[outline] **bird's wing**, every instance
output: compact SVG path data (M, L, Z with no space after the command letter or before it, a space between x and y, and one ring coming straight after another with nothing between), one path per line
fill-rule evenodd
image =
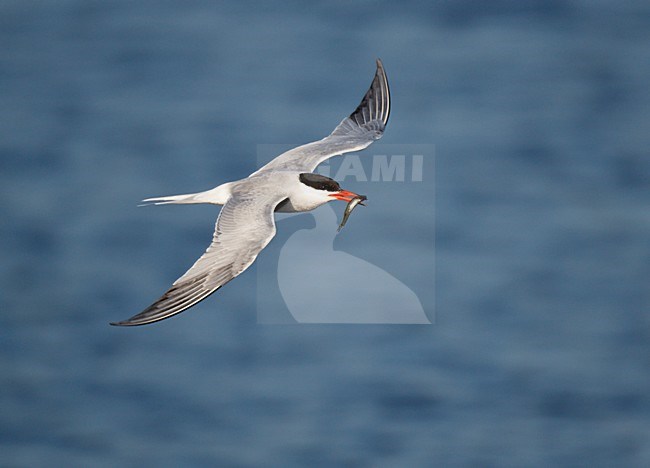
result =
M378 58L376 73L369 89L354 112L340 123L330 135L321 140L303 145L283 153L251 175L255 175L266 171L285 170L309 172L313 172L320 163L334 156L363 149L382 136L390 114L390 94L387 79L382 62Z
M185 274L175 281L170 289L154 303L143 311L127 320L113 323L111 325L126 326L143 325L165 319L183 311L204 299L248 268L254 261L259 253L275 235L274 208L287 196L278 192L263 194L258 193L236 193L223 207L218 217L212 243L205 252Z

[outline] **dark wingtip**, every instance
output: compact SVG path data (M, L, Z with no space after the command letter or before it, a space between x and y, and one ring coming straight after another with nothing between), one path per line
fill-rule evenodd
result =
M365 134L369 132L373 135L373 139L379 139L382 135L389 118L390 112L390 92L387 77L381 59L376 58L376 71L369 88L357 108L334 129L330 136L348 136L358 134Z
M144 315L144 312L134 316L129 319L121 321L108 323L112 326L125 327L130 327L146 325L160 321L170 317L177 314L173 314L158 316L150 316Z
M371 121L377 121L381 122L382 129L387 124L390 113L390 92L387 78L382 60L378 58L376 60L376 72L370 87L359 105L349 117L359 125L365 124Z
M127 327L139 326L157 322L166 318L170 317L176 314L164 315L151 315L150 313L151 307L144 311L128 319L120 321L108 323L112 326Z
M155 302L143 311L126 320L115 322L111 322L110 325L117 326L127 326L125 327L146 325L164 320L176 315L184 311L205 299L221 287L224 283L216 288L203 289L205 279L209 277L209 273L205 273L192 278L178 284L175 283L168 291Z
M120 321L114 322L109 322L109 325L114 326L125 327L143 325L151 322L140 322L132 321L129 319L127 320Z
M121 327L128 326L133 326L138 324L131 323L127 321L121 321L119 322L110 322L109 325L114 326L123 326Z

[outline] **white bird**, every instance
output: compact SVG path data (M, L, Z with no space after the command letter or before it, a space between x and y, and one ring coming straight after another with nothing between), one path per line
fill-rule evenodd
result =
M148 324L168 318L189 308L201 301L247 269L276 234L274 212L307 212L333 200L349 201L359 195L342 189L336 181L313 172L320 163L334 156L363 149L382 136L390 114L390 97L387 79L381 60L377 59L376 73L369 89L354 112L340 123L330 135L320 140L297 147L280 155L246 178L232 182L228 182L208 191L191 194L152 198L143 201L158 204L186 204L203 203L223 205L217 220L212 242L205 252L184 275L177 279L166 293L145 310L129 319L111 324L121 326L132 326Z

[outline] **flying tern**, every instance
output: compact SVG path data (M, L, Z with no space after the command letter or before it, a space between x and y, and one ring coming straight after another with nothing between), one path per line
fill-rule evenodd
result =
M320 163L332 157L364 149L382 136L390 114L390 92L382 62L378 58L376 72L369 89L354 112L347 117L325 138L292 149L280 155L244 179L225 183L207 191L189 194L151 198L142 201L155 204L190 204L205 203L223 206L217 219L213 240L205 252L186 273L176 280L168 291L143 311L127 320L110 323L119 326L136 326L156 322L180 313L201 301L246 270L276 234L274 212L303 212L312 210L333 200L351 201L363 196L343 189L335 180L313 172Z

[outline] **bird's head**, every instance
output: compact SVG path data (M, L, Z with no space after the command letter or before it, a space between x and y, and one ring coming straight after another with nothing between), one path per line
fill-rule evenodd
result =
M335 200L340 200L348 202L359 196L353 192L341 189L340 185L334 180L328 177L313 173L300 173L299 178L300 182L307 187L311 188L315 196L321 199L323 203Z

